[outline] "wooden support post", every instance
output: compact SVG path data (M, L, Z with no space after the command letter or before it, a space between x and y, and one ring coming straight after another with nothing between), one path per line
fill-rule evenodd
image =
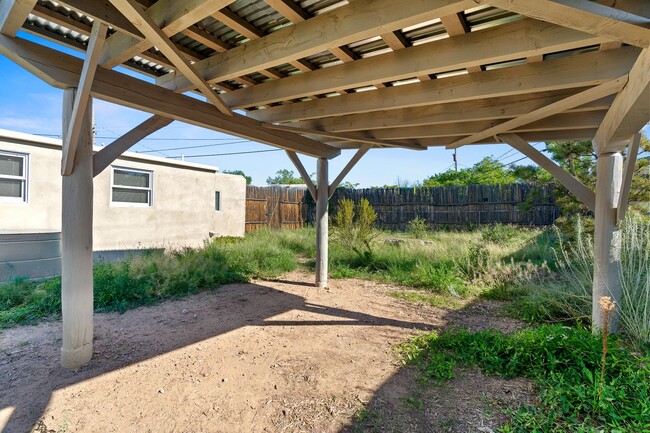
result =
M323 288L327 287L328 269L328 193L329 189L328 176L328 159L320 157L317 161L317 179L316 228L317 233L316 250L316 285Z
M617 227L617 208L622 181L623 156L619 153L603 153L598 156L597 167L594 245L594 266L592 320L592 324L595 330L603 328L605 324L599 303L602 296L609 296L617 303L617 309L610 318L609 331L618 332L618 316L617 312L621 305L620 266L620 232Z
M63 331L63 346L61 352L61 366L70 369L77 369L89 362L92 356L93 326L93 244L92 240L93 200L93 167L92 100L89 99L82 122L71 174L63 177L62 188L63 203L62 214L62 288L61 292ZM76 89L68 89L64 91L63 106L63 132L67 133L73 111Z

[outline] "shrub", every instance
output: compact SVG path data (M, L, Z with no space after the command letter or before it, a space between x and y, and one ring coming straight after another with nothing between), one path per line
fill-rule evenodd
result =
M425 236L428 230L427 223L425 219L420 217L421 216L416 216L415 218L407 223L407 232L413 236L417 238L421 238Z
M332 238L341 245L355 252L360 258L366 262L370 262L372 257L372 250L371 243L379 234L373 226L378 216L366 198L361 199L355 209L354 202L350 199L344 198L339 201L338 210L333 217L333 226L331 232Z
M508 224L493 224L486 227L481 230L482 239L487 242L499 245L504 245L509 243L516 239L520 236L521 231L518 227Z

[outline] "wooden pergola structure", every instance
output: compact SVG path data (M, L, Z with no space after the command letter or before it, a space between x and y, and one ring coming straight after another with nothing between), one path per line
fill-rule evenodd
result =
M434 145L455 148L469 144L508 143L547 170L595 212L594 325L603 325L597 304L601 295L609 294L619 300L617 224L625 212L641 130L650 120L650 0L637 0L236 0L0 0L0 52L49 84L65 90L63 105L63 333L62 366L75 369L91 360L93 335L92 244L92 178L137 141L177 120L285 149L317 201L317 285L327 285L328 198L354 165L371 149L398 147L422 151ZM531 146L530 141L592 139L599 163L595 193ZM153 116L93 156L92 97L151 113ZM359 149L343 171L330 184L327 160L337 157L342 149ZM16 36L19 29L84 53L82 59ZM296 154L317 157L317 184L313 184ZM621 153L629 145L626 164ZM204 100L187 93L198 92Z

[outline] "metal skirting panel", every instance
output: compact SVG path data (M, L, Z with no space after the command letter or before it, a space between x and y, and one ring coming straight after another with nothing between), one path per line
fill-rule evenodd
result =
M61 274L61 232L27 232L23 233L9 232L0 232L0 283L12 278L23 277L30 279L43 278Z

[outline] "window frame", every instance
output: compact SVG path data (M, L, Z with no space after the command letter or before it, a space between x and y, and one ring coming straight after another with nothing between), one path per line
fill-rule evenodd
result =
M222 207L221 190L215 190L215 212L220 212L222 211ZM218 198L217 200L217 196L218 194Z
M154 204L154 172L150 170L139 169L135 168L120 166L111 166L109 201L111 207L128 207L149 208L153 208ZM143 174L147 174L149 177L149 187L137 187L120 185L116 185L114 181L115 179L115 170ZM113 200L113 194L114 188L142 191L149 191L149 199L147 203L126 202L116 201Z
M22 158L23 166L23 176L16 176L0 174L0 178L11 180L18 180L22 182L22 193L21 197L0 196L0 202L5 203L14 203L18 204L22 203L29 204L29 154L20 152L0 150L0 155L4 155L12 157L17 157Z

